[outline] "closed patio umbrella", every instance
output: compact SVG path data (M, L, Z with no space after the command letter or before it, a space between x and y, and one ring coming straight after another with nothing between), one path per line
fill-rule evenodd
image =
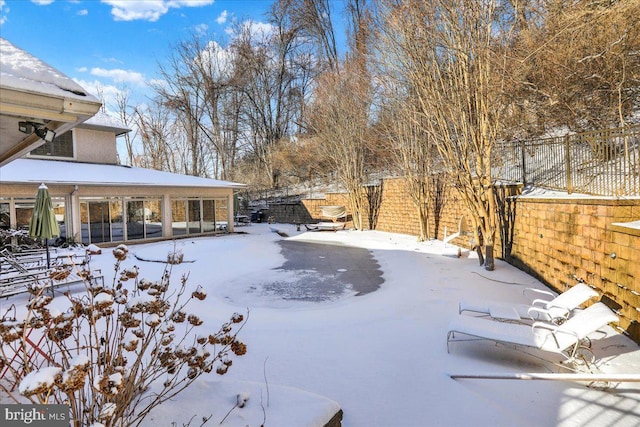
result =
M29 236L44 239L47 258L47 268L50 268L50 257L48 247L48 239L55 237L60 235L60 230L54 212L53 207L47 186L44 183L40 185L36 198L36 203L29 224Z

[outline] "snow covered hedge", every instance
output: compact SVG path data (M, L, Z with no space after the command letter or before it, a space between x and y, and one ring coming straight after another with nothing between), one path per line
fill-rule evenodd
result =
M85 291L73 294L66 292L65 309L51 308L53 297L45 294L46 283L34 283L30 288L32 296L23 319L16 319L16 309L7 311L0 320L0 334L3 343L0 347L0 370L9 381L17 386L18 395L0 382L0 388L17 402L27 400L34 403L68 404L71 408L72 426L100 425L105 427L137 425L153 408L184 390L200 376L213 371L223 376L232 364L231 357L246 354L246 345L237 339L237 335L246 322L245 316L236 313L214 333L201 333L203 322L197 315L188 313L189 303L206 299L206 293L199 286L189 294L187 290L187 278L183 276L178 286L170 284L172 266L179 263L177 257L169 257L161 279L156 281L140 278L138 268L121 269L121 262L128 257L128 247L122 244L113 250L116 274L112 286L105 286L89 273L85 278ZM38 352L31 345L41 339Z

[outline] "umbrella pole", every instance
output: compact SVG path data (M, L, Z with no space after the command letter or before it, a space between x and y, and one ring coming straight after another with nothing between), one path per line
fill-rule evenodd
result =
M47 265L47 269L51 268L50 267L50 257L48 245L48 240L49 239L45 238L45 245L46 253Z

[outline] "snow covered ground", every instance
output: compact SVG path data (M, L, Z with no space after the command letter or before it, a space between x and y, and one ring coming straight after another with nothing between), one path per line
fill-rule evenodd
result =
M449 374L498 374L559 371L554 366L509 347L486 342L456 342L447 353L446 337L450 320L457 315L459 300L478 298L527 303L522 291L526 287L545 288L537 280L499 260L494 272L486 272L465 250L458 259L457 249L437 241L419 243L411 236L372 231L297 232L292 225L255 224L239 229L240 234L128 246L131 253L141 258L162 260L175 249L181 250L187 262L174 267L173 280L188 272L188 286L202 285L209 295L199 306L199 316L214 330L234 312L250 311L249 320L239 337L249 347L246 355L236 359L226 376L210 375L152 413L144 425L183 425L193 418L192 425L200 425L202 417L212 417L205 425L217 425L236 426L320 427L340 406L344 412L343 427L500 426L634 426L640 424L640 383L623 383L607 391L587 388L584 384L552 381L478 380L452 380ZM298 271L279 268L286 262L279 240L326 243L327 256L315 255L321 263L339 244L370 250L382 273L383 283L373 292L357 296L348 284L322 300L289 297L296 294L287 291L317 279L318 271ZM607 336L594 342L593 350L602 360L601 371L609 373L640 373L640 349L635 343L607 326ZM142 261L131 255L124 266L139 265L142 277L155 280L161 274L162 264ZM114 260L108 247L92 258L92 268L101 268L109 284ZM331 280L338 280L353 267L340 266ZM234 408L239 395L248 399L243 408ZM273 229L286 233L291 237L281 237Z

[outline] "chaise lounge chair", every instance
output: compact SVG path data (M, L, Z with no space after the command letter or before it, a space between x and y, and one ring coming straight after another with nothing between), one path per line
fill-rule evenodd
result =
M309 231L336 231L345 229L346 223L321 222L309 225L305 223L305 228Z
M583 283L579 283L568 290L557 296L549 292L536 289L527 289L529 291L545 295L548 299L535 299L530 305L524 304L511 304L493 301L460 301L459 306L459 313L470 312L482 314L497 319L514 321L541 320L556 323L562 323L568 318L572 311L588 300L598 296L596 291Z
M536 322L532 325L502 322L496 321L489 318L459 315L451 322L447 336L447 349L449 353L449 343L455 341L463 341L454 339L456 334L461 334L472 338L464 340L489 340L497 343L512 344L532 348L563 355L570 362L576 362L576 357L582 349L590 353L587 347L583 346L584 340L589 340L588 336L610 323L619 322L618 318L605 304L598 302L573 316L561 325L556 325L543 322Z

